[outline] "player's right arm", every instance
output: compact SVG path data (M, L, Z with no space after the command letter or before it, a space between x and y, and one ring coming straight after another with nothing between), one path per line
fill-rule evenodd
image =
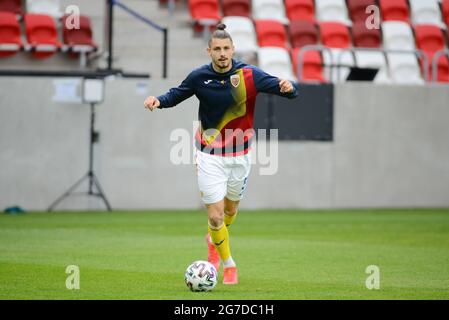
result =
M194 82L192 79L192 73L177 87L171 88L168 92L163 95L157 97L153 96L149 96L144 102L144 107L152 111L157 108L169 108L174 106L189 98L194 94Z

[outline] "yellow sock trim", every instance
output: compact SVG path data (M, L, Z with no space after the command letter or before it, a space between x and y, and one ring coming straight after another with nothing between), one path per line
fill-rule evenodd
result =
M228 227L232 224L235 219L237 215L237 211L234 215L228 215L225 211L224 216L224 222L227 227Z
M228 230L225 224L223 223L222 227L216 228L212 228L209 224L208 230L211 237L211 239L215 246L220 256L220 257L223 261L228 259L231 255L230 250L229 239L229 235Z

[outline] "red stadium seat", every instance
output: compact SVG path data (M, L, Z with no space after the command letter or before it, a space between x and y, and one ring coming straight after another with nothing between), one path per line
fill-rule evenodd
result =
M13 55L22 49L22 45L21 36L20 26L18 22L15 14L11 12L0 12L0 57L5 57Z
M37 58L44 58L48 57L52 55L60 49L61 45L58 40L58 36L56 26L54 19L50 16L41 14L25 14L25 21L26 34L28 43L31 47L33 55Z
M80 15L79 19L80 23L79 28L68 28L67 19L70 19L70 15L66 15L62 17L63 33L63 40L64 44L68 46L71 51L76 53L83 52L89 52L97 50L97 45L93 41L93 37L90 19L86 16ZM68 21L70 24L70 20Z
M381 48L382 42L381 33L379 29L368 29L366 26L365 21L358 21L353 24L352 32L354 44L355 47L374 48Z
M285 7L287 16L290 21L298 20L302 20L315 21L315 13L314 4L313 0L285 0Z
M0 0L0 12L8 12L13 13L17 15L23 15L23 12L21 0Z
M323 63L320 51L305 51L302 57L303 62L302 67L301 77L299 77L298 72L298 61L300 48L296 48L291 50L291 55L294 71L300 81L311 81L323 83L327 81L323 78Z
M410 17L409 8L407 0L379 0L380 7L383 21L401 21L405 22L410 23Z
M318 44L319 40L319 36L318 29L315 23L307 20L295 20L290 22L289 30L292 47L296 48L300 48L306 45L311 45Z
M415 33L416 43L417 48L427 52L435 52L441 50L445 48L445 42L444 35L442 31L438 26L434 25L416 25L414 29Z
M376 0L347 0L347 4L350 17L353 22L363 21L367 21L366 20L370 14L370 13L366 14L366 8L369 6L373 5L377 5Z
M251 0L222 0L222 4L223 14L225 16L238 16L251 17Z
M257 36L259 46L263 47L267 46L276 47L288 48L287 41L287 36L285 28L283 24L277 21L273 20L256 20L255 24Z
M449 29L449 0L443 0L442 3L442 11L443 19L445 23L448 27Z
M194 30L197 32L201 32L204 28L205 25L209 26L211 29L215 27L216 24L220 21L221 17L219 13L219 5L218 0L189 0L189 11L191 16L194 21Z
M319 25L320 26L321 40L322 44L328 47L333 48L347 48L351 46L351 40L348 28L345 24L337 22L320 22Z
M414 29L415 31L416 44L417 48L423 51L427 56L429 63L429 80L431 80L433 75L432 62L436 52L446 48L446 46L443 32L438 26L434 25L416 25ZM439 59L438 64L438 68L440 72L438 74L438 81L449 81L446 76L449 66L448 61L446 56L444 56ZM420 62L423 68L423 61Z

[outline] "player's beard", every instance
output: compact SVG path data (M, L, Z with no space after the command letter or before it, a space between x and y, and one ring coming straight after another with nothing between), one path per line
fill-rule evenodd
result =
M224 70L228 68L229 68L231 62L230 59L227 59L223 61L220 61L218 58L215 62L215 65L218 69L223 71Z

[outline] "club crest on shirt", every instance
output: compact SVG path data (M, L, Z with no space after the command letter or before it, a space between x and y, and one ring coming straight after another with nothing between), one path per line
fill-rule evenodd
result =
M230 76L230 81L233 86L237 88L240 82L240 75L236 74Z

